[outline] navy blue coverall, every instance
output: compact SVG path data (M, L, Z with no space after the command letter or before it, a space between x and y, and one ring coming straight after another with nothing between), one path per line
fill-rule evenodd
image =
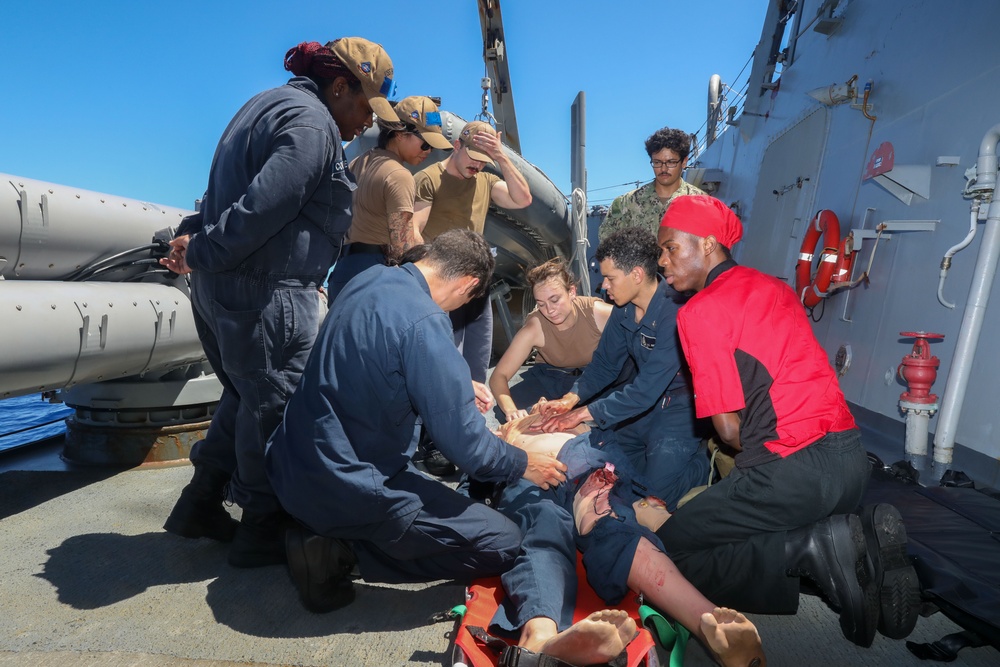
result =
M267 446L267 471L283 507L315 534L352 541L363 578L370 581L399 582L496 575L509 567L519 552L522 534L514 523L486 505L475 502L420 472L410 460L416 446L415 427L418 414L440 451L467 473L485 481L512 483L520 479L527 467L527 455L492 434L476 408L469 367L454 345L450 318L432 299L425 278L414 264L398 267L374 266L350 281L332 307L294 395L289 400L283 420Z
M701 446L701 434L696 427L692 399L677 333L676 318L679 305L675 300L676 292L659 277L657 288L642 319L636 323L634 303L614 308L590 363L571 389L585 403L618 379L627 358L632 358L638 373L631 382L592 402L587 406L594 421L605 434L601 436L619 447L650 485L649 493L663 500L672 511L680 498L691 488L706 483L709 467L707 456Z
M339 131L314 82L307 77L295 77L283 86L260 93L244 105L227 127L217 147L200 215L186 219L177 234L192 233L185 258L191 269L191 294L196 326L208 360L225 388L205 438L192 448L191 461L232 474L232 498L247 512L267 515L280 509L267 481L263 463L265 442L279 422L288 397L293 392L323 319L317 290L333 261L351 221L350 210L354 181L346 166Z

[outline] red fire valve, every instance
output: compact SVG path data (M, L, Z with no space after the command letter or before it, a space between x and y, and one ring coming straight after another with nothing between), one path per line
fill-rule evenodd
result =
M907 338L916 338L910 353L903 357L901 364L897 367L897 374L908 386L908 391L901 393L900 400L920 404L933 404L937 402L937 395L929 393L931 386L936 379L937 369L940 364L939 358L930 354L929 339L944 339L944 334L920 332L901 332L900 335Z

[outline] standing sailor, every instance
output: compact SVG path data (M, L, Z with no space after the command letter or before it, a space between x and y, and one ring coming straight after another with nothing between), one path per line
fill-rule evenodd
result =
M371 266L397 262L404 252L421 241L413 223L415 188L414 178L405 165L418 165L426 159L432 148L451 151L452 145L442 134L439 109L429 97L411 96L399 101L393 109L402 120L397 124L381 118L377 121L380 130L377 147L354 159L349 168L358 181L353 198L353 218L344 250L329 278L329 299L334 300L349 280Z
M599 238L603 240L615 231L626 227L637 226L647 229L654 235L658 232L660 221L673 200L680 196L706 193L682 179L683 172L687 166L692 137L680 130L664 127L647 138L645 146L654 174L654 181L618 197L612 203L605 219L599 227Z
M455 228L469 229L482 235L490 202L504 209L521 209L531 205L532 198L527 181L504 151L499 135L490 124L480 121L466 123L454 144L454 151L445 159L422 170L415 177L417 190L414 211L414 220L425 241L431 241L444 231ZM451 313L455 343L468 363L474 382L485 383L492 351L493 317L488 288L481 297ZM425 467L435 475L454 473L454 466L424 437L421 447ZM489 162L499 166L503 179L483 170Z
M343 154L342 141L354 138L372 125L373 109L382 119L398 120L386 98L393 88L393 64L381 45L349 36L326 44L302 43L286 52L285 68L296 75L283 86L260 93L244 105L227 127L216 150L201 211L183 222L164 265L178 273L191 272L191 296L197 330L207 358L225 388L205 438L190 451L195 472L166 521L165 530L189 538L205 537L232 542L228 561L236 567L255 567L284 562L283 528L286 519L265 475L263 449L300 377L322 320L318 289L335 258L351 220L351 197L355 184ZM227 483L244 514L238 527L222 505Z

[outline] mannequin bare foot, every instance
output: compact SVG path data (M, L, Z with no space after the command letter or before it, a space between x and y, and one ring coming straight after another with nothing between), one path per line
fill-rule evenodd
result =
M701 619L701 630L709 647L716 656L718 663L724 667L766 667L766 660L759 635L755 627L743 614L731 609L716 607L713 611L704 613Z
M558 628L555 621L544 617L536 617L527 621L522 628L521 634L519 639L517 645L536 653L540 653L544 645L558 634Z
M605 610L590 614L587 618L575 624L546 642L540 651L545 654L578 665L583 665L608 662L620 653L635 636L637 632L636 624L626 611L618 610Z

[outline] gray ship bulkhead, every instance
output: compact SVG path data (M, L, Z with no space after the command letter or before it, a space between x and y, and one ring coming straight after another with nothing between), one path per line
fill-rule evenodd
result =
M931 351L942 363L932 390L945 405L950 391L960 418L950 439L957 441L953 462L941 437L934 448L940 462L924 474L938 479L946 467L960 468L984 484L1000 484L1000 412L995 408L1000 359L988 343L1000 336L1000 308L985 301L996 280L975 267L991 225L985 223L988 199L982 205L976 238L953 258L942 293L958 306L949 310L937 297L942 256L969 232L971 199L963 193L978 159L984 135L1000 121L1000 66L994 28L1000 24L1000 2L973 0L957 4L928 1L881 0L825 1L802 2L791 15L772 1L742 99L738 82L722 89L731 113L722 113L719 136L694 158L688 174L736 210L745 225L744 240L733 249L737 261L794 283L794 269L807 225L818 209L831 209L840 219L842 237L854 229L856 249L852 278L858 279L871 262L866 282L835 293L813 308L814 330L834 364L841 348L842 388L865 431L866 443L890 462L904 458L900 394L907 389L895 370L914 342L899 332L924 331L944 334L944 340L931 342ZM980 342L956 358L956 348L968 331L967 317L979 310ZM955 365L969 359L967 389L947 380ZM870 171L887 149L892 151L893 170L873 177ZM977 303L966 302L977 281L987 281L987 293L975 292ZM940 435L940 411L929 419L930 432Z

